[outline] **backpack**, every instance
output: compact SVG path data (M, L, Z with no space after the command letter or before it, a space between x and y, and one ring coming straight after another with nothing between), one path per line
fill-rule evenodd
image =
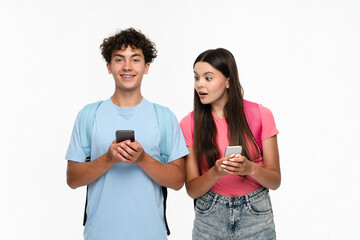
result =
M171 153L172 141L172 122L171 120L172 116L171 112L168 108L155 103L153 103L156 112L158 123L160 131L160 158L162 163L167 163L169 157ZM98 107L103 101L99 101L86 105L80 112L80 139L83 150L86 156L86 162L90 162L91 148L91 139L92 133L95 114ZM164 213L167 235L170 235L170 229L169 229L166 217L166 210L167 188L162 186L163 199ZM87 205L88 187L87 185L85 208L84 215L83 226L85 226L87 220L87 216L86 211Z
M262 145L261 137L262 131L262 124L259 106L257 103L252 102L245 100L243 100L244 111L247 122L247 123L256 142L260 150L261 155L262 157L262 150L263 152Z

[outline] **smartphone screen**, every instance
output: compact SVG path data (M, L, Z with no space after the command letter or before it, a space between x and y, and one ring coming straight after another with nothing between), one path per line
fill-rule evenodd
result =
M116 139L117 143L127 140L131 140L129 141L133 142L135 141L134 131L132 130L117 130L116 133Z
M242 150L242 146L230 146L226 147L225 151L225 155L223 156L226 156L234 153L237 154L237 153L241 154Z

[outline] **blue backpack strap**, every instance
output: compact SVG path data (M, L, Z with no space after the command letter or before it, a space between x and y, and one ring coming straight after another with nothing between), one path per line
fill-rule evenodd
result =
M86 157L86 162L90 162L91 150L91 141L93 126L95 114L98 107L103 101L97 101L99 102L92 103L85 106L80 112L80 137L81 145ZM86 211L87 205L88 185L87 187L86 194L85 209L84 211L83 226L85 226L87 219L87 215Z
M80 112L80 139L82 148L88 160L89 157L90 159L91 149L91 139L95 114L98 107L103 101L97 101L99 102L92 103L85 106Z
M167 163L171 153L172 143L172 135L173 131L172 126L172 114L170 110L166 107L162 106L158 104L154 103L155 110L157 115L158 123L160 131L160 154L161 162L163 163ZM162 187L163 198L164 216L167 233L167 235L170 235L170 230L167 222L166 213L167 188L163 186Z
M160 132L160 152L161 162L166 163L168 162L168 158L170 157L172 145L172 135L173 131L172 124L172 114L170 110L168 108L155 103L154 102L154 106L156 111Z

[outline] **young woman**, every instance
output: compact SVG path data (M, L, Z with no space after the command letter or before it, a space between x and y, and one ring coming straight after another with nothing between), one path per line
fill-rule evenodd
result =
M180 124L190 153L186 158L186 177L185 181L187 192L196 201L193 233L193 239L276 239L275 229L271 204L268 189L274 190L278 188L281 180L277 139L278 132L271 111L261 105L244 100L242 88L240 84L235 60L232 54L226 49L219 48L205 51L198 56L193 65L195 78L194 95L194 111L183 118ZM241 153L224 156L226 146L242 145Z

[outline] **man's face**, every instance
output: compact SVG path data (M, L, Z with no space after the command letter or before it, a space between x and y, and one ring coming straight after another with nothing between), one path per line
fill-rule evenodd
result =
M140 90L141 84L142 79L144 74L147 74L150 64L145 62L144 56L142 50L128 46L127 48L123 47L119 50L114 50L111 59L111 64L107 63L108 72L113 75L115 81L116 87L123 91L133 91Z

